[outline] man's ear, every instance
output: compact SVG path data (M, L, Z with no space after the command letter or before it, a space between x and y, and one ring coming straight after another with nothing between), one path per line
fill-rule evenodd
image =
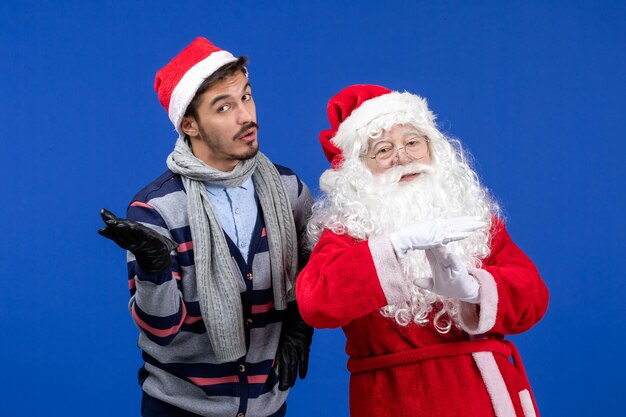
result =
M198 136L199 131L197 122L193 116L187 115L182 118L181 124L181 128L184 133L190 137L194 137Z

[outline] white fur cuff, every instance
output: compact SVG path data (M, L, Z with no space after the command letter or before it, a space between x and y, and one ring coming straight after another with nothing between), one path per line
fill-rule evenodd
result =
M368 244L371 253L378 277L388 305L393 305L407 300L410 296L410 290L408 285L403 278L402 269L387 234L382 234L369 239Z

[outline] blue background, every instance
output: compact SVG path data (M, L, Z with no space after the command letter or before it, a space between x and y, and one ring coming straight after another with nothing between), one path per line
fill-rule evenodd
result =
M316 191L320 173L328 167L317 141L317 133L328 125L324 110L329 97L351 83L373 83L426 96L444 131L460 138L475 157L477 171L505 208L511 235L537 264L552 294L547 315L533 330L513 338L521 351L540 409L545 416L610 415L623 408L624 369L624 272L625 192L626 3L619 1L388 1L383 2L323 1L310 2L238 1L97 1L3 2L0 6L0 114L2 130L2 200L0 207L2 256L0 414L7 416L139 416L140 390L135 379L141 356L136 346L136 330L127 311L128 294L124 252L98 235L100 206L122 215L133 194L163 171L175 139L174 131L152 88L155 72L199 34L237 55L248 55L259 121L261 149L275 161L293 168ZM290 416L348 416L344 337L339 329L316 332L309 376L295 388L289 398Z

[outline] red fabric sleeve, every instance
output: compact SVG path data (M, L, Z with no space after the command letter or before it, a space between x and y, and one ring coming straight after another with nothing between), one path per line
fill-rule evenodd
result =
M327 230L322 235L311 255L308 263L299 276L296 283L296 296L302 317L309 324L318 328L333 328L345 325L354 319L365 315L388 304L379 280L373 258L367 241L357 241L348 236L335 234Z
M547 288L534 264L511 239L503 222L496 220L492 231L492 247L491 254L483 261L483 269L493 277L497 291L497 303L495 324L489 333L513 334L526 331L540 320L546 312L549 296Z

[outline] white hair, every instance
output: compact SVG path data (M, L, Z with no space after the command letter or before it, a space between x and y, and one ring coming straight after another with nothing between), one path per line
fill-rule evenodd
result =
M459 141L446 137L435 127L434 117L417 119L410 113L395 112L375 119L355 131L351 145L341 144L345 160L339 168L326 170L320 178L320 187L324 194L313 206L313 213L307 227L308 242L311 247L317 243L323 231L327 229L337 234L346 234L357 240L366 240L373 236L394 231L404 226L428 219L467 216L478 216L491 226L493 215L499 216L499 206L480 183L476 174L471 168ZM431 319L438 332L447 333L456 319L458 301L445 298L419 287L416 283L420 278L432 276L424 251L410 251L401 261L404 276L411 284L411 298L404 303L385 306L380 311L384 316L394 318L398 324L405 326L412 322L425 326ZM431 166L414 164L394 167L379 175L372 174L363 161L363 157L367 151L368 141L395 126L409 124L429 139ZM481 260L489 255L489 227L465 239L446 245L449 251L459 256L468 267L480 267ZM422 172L415 180L405 183L398 182L402 175L416 170Z

